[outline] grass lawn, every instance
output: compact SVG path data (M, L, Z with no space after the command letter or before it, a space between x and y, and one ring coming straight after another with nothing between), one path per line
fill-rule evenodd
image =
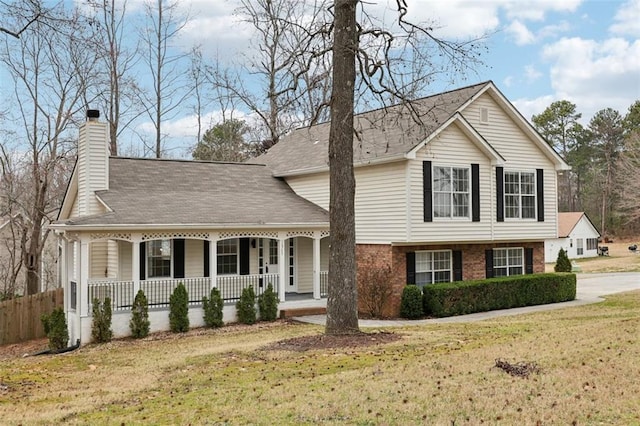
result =
M444 425L483 424L526 425L573 424L640 425L640 291L607 297L604 303L464 324L442 324L392 329L403 337L395 342L364 347L301 351L267 350L265 346L286 338L322 333L321 327L284 322L190 332L187 336L166 335L139 340L118 340L108 344L87 346L71 353L51 356L5 359L0 366L0 423L5 424L226 424L423 424ZM534 363L541 369L527 378L512 376L495 366L497 358L512 363L523 362Z

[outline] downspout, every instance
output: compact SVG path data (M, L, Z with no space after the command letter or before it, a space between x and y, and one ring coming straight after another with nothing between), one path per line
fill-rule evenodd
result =
M68 347L64 348L58 350L50 349L45 350L31 354L26 355L28 356L35 356L51 354L54 355L63 353L70 352L79 348L80 346L80 339L77 339L76 344Z

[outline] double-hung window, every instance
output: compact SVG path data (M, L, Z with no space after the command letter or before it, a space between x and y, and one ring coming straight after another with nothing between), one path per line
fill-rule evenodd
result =
M171 240L152 240L147 243L147 262L148 278L164 278L171 277Z
M532 219L536 219L536 190L535 173L531 172L508 172L504 171L504 200L505 216L509 218Z
M228 274L238 274L238 239L228 239L228 240L217 241L217 274L221 275Z
M576 252L578 256L580 256L584 254L584 240L581 238L580 238L576 240Z
M587 250L596 250L598 246L598 239L596 238L588 238L587 241Z
M428 284L443 282L450 282L452 272L451 251L445 250L443 251L419 251L415 253L415 275L416 285L421 287Z
M523 248L502 248L493 250L493 269L495 277L505 276L520 275L524 274L524 265Z
M433 166L433 216L436 218L468 218L470 213L470 172L469 168L459 167L451 167Z

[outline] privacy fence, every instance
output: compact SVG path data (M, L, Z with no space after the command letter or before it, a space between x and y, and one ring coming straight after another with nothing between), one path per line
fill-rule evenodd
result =
M55 308L63 306L64 297L63 288L58 289L5 301L0 303L0 345L27 341L33 339L46 337L40 319L42 314L47 314L52 312Z

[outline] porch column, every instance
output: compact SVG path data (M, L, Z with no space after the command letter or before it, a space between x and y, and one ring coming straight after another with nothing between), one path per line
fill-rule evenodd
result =
M133 297L134 299L140 289L140 239L133 239L132 244L132 270L133 292Z
M79 245L79 267L80 273L78 277L77 295L78 299L80 316L84 317L88 316L89 308L88 310L89 302L88 298L89 294L88 288L89 268L89 242L85 239L81 239Z
M59 262L59 267L60 275L59 273L60 286L64 289L63 308L65 313L69 312L70 302L69 300L70 290L68 264L68 244L66 240L62 235L58 235L59 243L61 250Z
M313 295L314 299L321 299L320 284L320 239L319 235L314 235L313 244Z
M285 290L287 281L286 278L286 265L288 265L287 259L285 255L285 242L288 240L285 238L281 238L277 240L278 242L278 267L279 279L278 294L280 303L285 301Z
M210 286L211 289L217 287L217 240L213 239L209 241L210 246L209 253L209 267L210 281L211 279Z

